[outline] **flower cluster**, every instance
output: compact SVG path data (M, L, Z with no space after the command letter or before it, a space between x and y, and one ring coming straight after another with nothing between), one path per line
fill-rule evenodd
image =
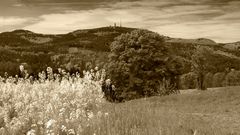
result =
M105 70L100 71L96 68L90 71L83 71L84 77L81 77L79 73L76 73L71 75L62 69L59 69L57 74L53 72L52 68L48 67L46 72L41 72L38 74L38 78L27 76L23 66L20 66L20 70L23 71L22 77L17 76L15 77L0 77L0 134L8 135L23 134L32 135L41 134L52 135L59 134L70 135L81 134L88 127L90 122L96 117L97 119L98 109L104 101L103 95L101 87L101 83L105 78Z

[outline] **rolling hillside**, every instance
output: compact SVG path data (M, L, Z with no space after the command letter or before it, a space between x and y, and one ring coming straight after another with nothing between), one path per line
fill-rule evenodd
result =
M148 134L155 135L203 135L239 135L240 131L239 126L240 126L239 111L240 104L239 97L239 91L240 87L225 87L223 88L217 88L209 89L208 91L186 90L180 95L173 95L162 97L156 97L134 100L119 104L108 104L102 108L103 112L108 112L108 116L93 124L86 134L93 134L93 130L97 134L103 135L120 134L133 134L144 135Z
M115 40L113 39L122 34L131 32L137 28L115 27L103 27L101 28L78 30L66 34L52 35L48 35L40 34L25 30L17 30L10 32L6 32L0 33L0 54L1 52L0 61L0 72L1 76L5 71L7 71L12 74L16 73L14 72L20 63L27 63L31 68L34 72L37 68L43 69L47 66L58 67L64 67L68 66L69 69L76 67L86 68L86 63L90 62L96 65L103 66L106 61L107 63L107 56L110 49L110 44ZM166 42L169 47L174 55L186 62L190 59L192 53L196 45L208 46L214 49L218 55L217 60L217 64L222 64L225 66L218 70L222 70L226 67L240 69L240 67L238 63L240 55L239 50L239 42L226 44L217 43L210 39L201 38L197 39L189 39L173 38L164 36ZM184 72L189 72L189 68L190 67L186 68ZM185 65L189 66L188 64Z
M47 51L57 51L55 47L59 48L60 47L75 47L93 50L104 51L109 51L109 45L114 39L116 37L124 33L130 32L135 29L131 28L117 27L116 28L112 27L104 27L100 28L92 29L80 30L74 31L66 34L54 35L47 35L35 33L25 30L17 30L10 32L5 32L0 34L0 46L5 46L14 48L15 47L36 47L36 46L40 48L45 45L54 46L54 47L48 49L50 50Z
M66 34L52 35L47 35L35 33L27 30L17 30L10 32L6 32L0 33L0 45L1 47L5 46L10 47L30 47L36 46L40 47L46 45L50 45L60 47L75 47L87 49L91 50L104 51L109 51L109 46L114 39L116 37L122 34L131 32L132 31L136 29L137 28L115 27L104 27L100 28L92 29L77 30ZM172 44L176 43L179 44L189 44L202 45L215 46L221 48L223 48L234 51L234 50L238 50L240 45L240 42L221 44L223 43L217 43L213 40L204 38L192 39L173 38L165 36L166 42Z

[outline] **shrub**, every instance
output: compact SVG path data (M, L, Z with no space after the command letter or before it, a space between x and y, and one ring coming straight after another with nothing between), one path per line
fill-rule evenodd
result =
M180 83L181 89L191 89L196 88L197 84L196 79L197 79L197 75L195 73L191 72L186 74L185 74L180 77Z
M204 83L207 88L209 88L213 87L213 73L210 72L205 75Z
M240 71L233 70L231 71L226 75L225 80L227 86L233 86L240 85Z
M212 85L214 87L220 87L225 86L224 81L225 77L225 73L221 72L217 73L215 73L213 77L213 78L212 82L213 80Z

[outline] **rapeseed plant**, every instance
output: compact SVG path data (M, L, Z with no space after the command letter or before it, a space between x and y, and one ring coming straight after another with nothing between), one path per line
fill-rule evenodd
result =
M45 134L49 135L64 134L70 135L81 134L93 119L97 118L98 109L105 101L101 88L100 78L101 78L105 71L101 74L97 67L90 72L86 70L84 78L78 73L71 75L63 69L58 69L59 73L54 73L52 68L48 67L46 71L38 72L38 79L29 76L23 65L19 67L21 72L24 72L25 76L21 77L16 76L14 77L8 77L5 73L5 77L0 77L0 134L9 135L16 135L21 134L34 135Z

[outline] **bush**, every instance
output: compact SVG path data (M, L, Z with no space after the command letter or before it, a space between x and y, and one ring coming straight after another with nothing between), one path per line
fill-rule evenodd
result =
M183 89L192 89L196 88L197 84L196 79L197 79L197 75L195 73L191 72L186 74L185 74L180 77L180 88Z
M205 75L204 83L207 88L209 88L213 87L213 73L210 72Z
M225 78L226 86L233 86L240 85L240 71L233 70L231 71L227 74Z
M213 77L213 78L212 82L213 80L212 85L214 87L221 87L225 86L224 81L225 77L225 73L221 72L217 73L215 73Z

